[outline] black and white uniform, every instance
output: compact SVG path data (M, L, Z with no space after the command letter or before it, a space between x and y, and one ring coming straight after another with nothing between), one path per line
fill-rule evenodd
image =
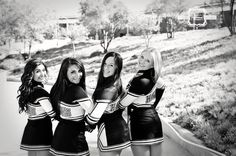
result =
M43 84L35 81L32 81L33 86L33 90L31 94L29 96L29 103L27 104L28 108L27 112L28 116L28 121L26 126L24 130L23 136L21 142L20 149L26 150L29 151L49 150L50 148L51 143L53 135L52 129L52 125L50 117L54 117L55 116L55 112L53 111L52 106L49 100L49 93L43 88Z
M86 112L90 112L93 107L92 101L91 100L83 88L79 86L74 84L70 84L70 86L66 89L65 93L60 99L59 107L60 107L60 119L55 131L50 151L53 155L74 156L85 156L89 155L89 151L87 142L85 136L85 126L84 117Z
M121 85L118 87L113 84L113 85L105 87L106 88L97 89L94 94L95 107L94 108L90 114L88 114L86 119L89 124L97 124L98 122L98 138L97 142L99 150L103 152L119 150L126 148L131 145L130 144L130 140L128 127L127 123L122 116L122 114L123 110L119 109L118 109L117 105L121 95L122 91L123 91Z
M128 108L128 112L130 119L131 145L150 145L159 143L163 142L163 137L162 126L161 121L156 110L156 106L160 100L164 91L165 87L159 78L157 82L151 77L153 77L154 69L153 68L143 71L139 71L135 77L130 81L129 88L126 95L122 99L120 102L119 107L122 108L129 106Z

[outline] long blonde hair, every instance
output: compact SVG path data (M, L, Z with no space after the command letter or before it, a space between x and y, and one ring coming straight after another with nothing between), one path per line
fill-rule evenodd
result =
M154 76L155 80L156 80L160 77L161 73L162 63L162 59L160 51L157 51L156 48L150 47L149 47L145 49L141 52L149 52L153 58L154 66L155 75Z

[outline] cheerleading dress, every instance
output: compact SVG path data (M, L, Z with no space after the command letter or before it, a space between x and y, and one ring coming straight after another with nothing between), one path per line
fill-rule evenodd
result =
M97 142L99 150L103 152L108 152L112 151L121 150L130 146L130 140L127 122L125 120L122 115L123 111L117 107L118 102L120 99L121 94L123 90L122 91L121 81L120 83L116 82L115 84L109 85L104 87L96 90L94 94L94 97L95 105L92 111L92 112L87 115L86 119L89 124L97 124L98 126L98 137ZM109 84L109 78L106 78L106 82Z
M163 137L162 126L161 121L155 108L160 100L164 91L165 87L160 78L159 78L157 82L154 81L153 78L154 69L152 68L148 70L138 71L137 75L132 79L128 86L129 86L127 93L121 100L119 104L120 109L128 106L128 115L130 118L131 145L148 145L157 144L163 142Z
M90 112L93 107L92 101L90 99L83 88L79 86L74 84L70 84L67 88L64 95L60 98L60 104L59 102L60 112L60 119L55 131L50 151L53 155L74 156L87 156L89 155L89 151L87 142L85 136L85 127L84 116L86 112Z
M33 90L31 94L29 96L29 102L27 105L28 109L27 111L28 117L28 121L26 126L24 130L23 136L21 142L20 149L30 151L49 150L50 148L51 142L53 135L52 129L52 125L50 117L52 118L55 116L55 112L53 111L51 103L49 101L49 93L43 88L43 84L35 81L32 81L33 86Z

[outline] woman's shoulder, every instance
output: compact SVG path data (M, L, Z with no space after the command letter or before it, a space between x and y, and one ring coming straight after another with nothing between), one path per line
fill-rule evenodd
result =
M86 93L85 89L84 89L80 86L77 85L73 85L68 88L68 93L71 95L78 97L78 98L82 98L87 97L87 93Z
M150 92L154 85L154 83L152 79L145 77L140 76L136 77L133 77L135 78L131 81L129 91L137 94L146 94Z
M49 96L48 90L47 92L42 86L35 86L33 89L33 90L32 94L36 96Z
M94 94L96 96L94 96L96 100L100 99L105 100L113 100L118 94L118 87L117 89L116 85L111 85L111 86L104 88L100 88L96 90Z
M132 80L130 85L134 87L139 87L144 88L148 86L149 86L149 85L154 83L152 79L150 78L139 76L138 77L134 77L133 80Z

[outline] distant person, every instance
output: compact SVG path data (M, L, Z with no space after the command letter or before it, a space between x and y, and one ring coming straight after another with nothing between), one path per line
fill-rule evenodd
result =
M174 36L174 27L172 18L167 18L166 26L167 32L167 38L173 38Z
M92 101L88 96L86 92L85 83L85 71L83 63L81 61L74 58L66 58L62 62L58 76L56 81L51 90L50 95L53 106L57 114L57 118L56 118L59 122L55 130L55 131L50 151L53 155L57 155L70 156L74 155L79 156L89 156L89 150L87 142L85 136L85 124L84 119L85 113L89 113L93 107Z
M21 143L20 148L28 151L28 156L34 156L38 155L43 156L48 156L51 143L53 135L51 119L55 116L55 112L54 112L51 104L49 98L49 94L44 88L44 84L47 80L47 66L43 63L41 59L32 59L27 62L24 68L24 72L22 76L21 75L21 80L22 84L20 86L18 91L19 95L17 96L19 105L19 113L26 112L28 115L28 121L24 131Z
M124 92L120 76L123 64L123 61L119 53L112 52L108 52L104 57L102 61L101 68L98 77L97 85L93 94L93 98L95 105L91 113L88 114L86 118L87 122L91 125L98 125L98 138L97 142L99 150L99 156L119 156L122 150L130 146L130 141L128 127L127 123L122 116L123 110L117 108L117 106L121 96Z
M127 92L121 100L119 106L120 108L124 108L128 106L128 115L130 119L131 145L132 151L134 156L161 156L162 150L161 144L163 141L163 137L162 126L161 121L155 108L160 100L164 91L165 87L160 77L162 64L162 61L160 52L153 48L148 48L143 50L138 60L138 71L134 77L129 83Z

